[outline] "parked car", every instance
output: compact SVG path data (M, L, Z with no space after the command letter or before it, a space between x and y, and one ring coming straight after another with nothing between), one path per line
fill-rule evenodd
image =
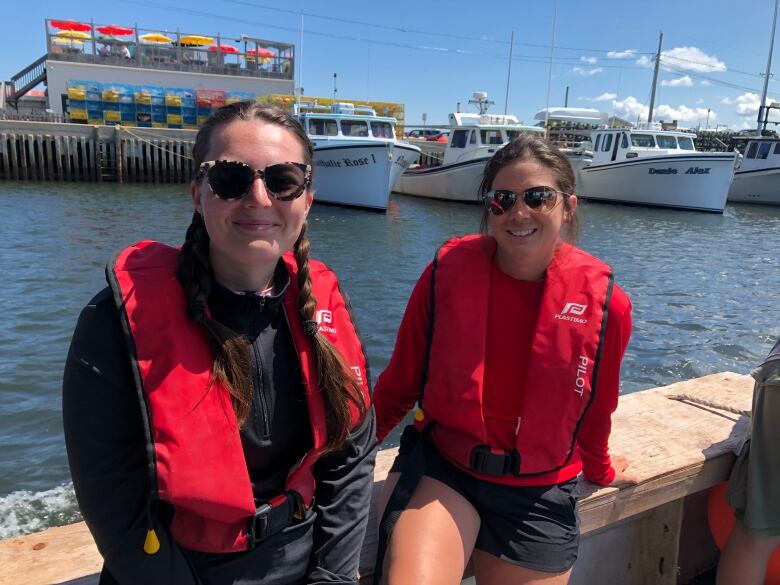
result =
M414 129L408 132L406 135L407 138L423 140L427 140L431 136L437 135L441 132L436 129L429 129Z
M446 143L450 134L449 130L444 130L446 131L441 131L437 133L426 138L427 141L438 142Z

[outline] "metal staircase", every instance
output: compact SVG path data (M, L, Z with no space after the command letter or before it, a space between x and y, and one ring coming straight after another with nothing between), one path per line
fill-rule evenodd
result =
M44 55L13 76L10 81L6 82L6 103L13 107L17 107L18 101L28 92L42 82L46 82L46 67L45 65L48 55Z

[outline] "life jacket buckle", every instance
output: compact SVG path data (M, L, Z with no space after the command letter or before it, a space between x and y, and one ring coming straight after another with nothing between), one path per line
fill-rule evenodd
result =
M516 450L508 451L493 449L488 445L479 445L472 448L470 459L470 469L487 475L496 476L501 476L509 474L519 474L520 466L520 455Z
M295 516L297 497L293 492L287 492L271 499L257 507L254 515L248 519L247 528L248 549L252 549L266 539L291 525Z

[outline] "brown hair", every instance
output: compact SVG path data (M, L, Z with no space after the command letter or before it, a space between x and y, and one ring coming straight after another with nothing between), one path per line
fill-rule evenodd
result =
M207 299L212 290L213 280L209 257L209 236L202 216L195 211L179 257L177 276L185 291L188 314L206 333L215 355L212 367L212 379L223 383L229 391L239 424L243 426L251 410L252 394L251 363L247 339L206 315ZM346 367L341 357L332 345L320 334L312 331L311 339L316 360L320 388L324 394L328 435L326 451L332 451L343 445L352 427L350 402L354 403L362 419L367 408L361 387ZM193 149L194 167L196 171L204 161L210 149L212 136L216 129L238 120L256 120L286 128L297 138L303 149L305 163L311 165L313 157L312 145L300 123L289 113L279 108L261 105L256 102L244 101L219 108L211 115L198 132ZM294 247L294 255L298 269L297 282L299 290L298 307L301 322L312 321L317 300L312 294L308 257L310 244L306 236L307 225L305 221Z
M569 160L558 148L547 141L536 136L523 134L496 152L486 165L479 189L480 198L490 191L497 175L504 167L517 162L536 162L550 170L556 178L557 188L565 194L563 200L564 210L569 212L570 216L564 235L568 241L575 241L579 235L580 228L579 219L575 210L570 208L569 197L575 192L575 176ZM480 233L487 233L488 221L488 209L483 208L480 226Z

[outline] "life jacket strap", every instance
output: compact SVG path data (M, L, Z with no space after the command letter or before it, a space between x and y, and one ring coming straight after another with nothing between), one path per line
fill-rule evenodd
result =
M269 500L258 507L253 517L249 518L247 527L248 549L252 549L268 538L293 524L300 517L297 513L300 508L299 503L300 497L294 492L290 491L275 497Z
M517 450L507 451L492 448L488 445L479 445L472 448L470 459L470 469L483 474L494 476L503 476L509 474L519 474L521 457Z

